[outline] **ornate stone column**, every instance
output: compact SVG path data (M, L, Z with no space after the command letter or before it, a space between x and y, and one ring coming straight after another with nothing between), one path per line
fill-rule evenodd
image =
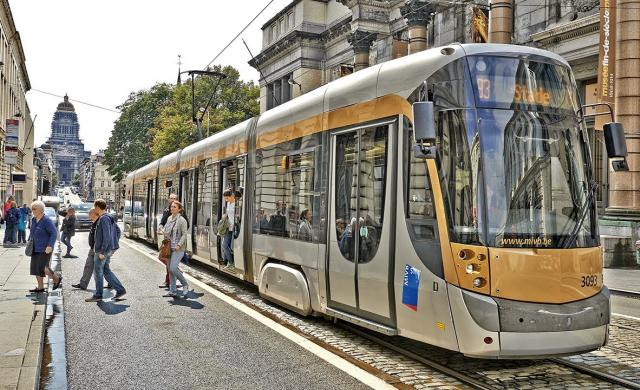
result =
M512 42L513 24L513 7L512 0L490 0L489 27L489 43L498 43L509 44Z
M408 54L412 54L424 50L428 48L427 37L427 25L431 18L431 14L435 11L435 6L428 2L415 0L411 0L404 6L400 8L401 14L407 21L408 28L409 44Z
M351 33L347 39L354 51L354 72L369 67L369 51L372 44L375 40L376 34L359 30L356 30Z

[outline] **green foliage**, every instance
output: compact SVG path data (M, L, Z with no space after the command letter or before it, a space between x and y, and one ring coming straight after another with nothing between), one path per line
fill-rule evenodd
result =
M150 89L131 93L126 101L119 108L122 114L116 122L105 153L105 161L109 173L116 181L120 181L126 174L139 168L153 160L149 146L152 139L149 131L154 124L162 108L168 104L172 98L173 86L165 83L158 83Z
M195 100L196 114L198 118L202 117L201 130L203 137L207 137L215 133L259 114L259 87L252 82L247 83L240 80L238 71L230 66L225 67L215 66L212 70L226 74L228 78L222 79L216 89L219 78L214 76L203 76L195 78ZM153 158L159 158L181 148L185 147L199 140L199 135L195 125L191 120L192 108L191 79L183 84L176 86L170 103L162 109L153 127L150 131L153 136L152 148ZM207 105L210 98L212 102L204 115L198 109Z

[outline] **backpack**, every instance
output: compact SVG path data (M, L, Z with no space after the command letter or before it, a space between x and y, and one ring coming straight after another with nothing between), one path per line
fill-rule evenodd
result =
M15 211L12 211L15 209L10 209L6 216L6 220L8 224L15 224L18 222L18 218Z

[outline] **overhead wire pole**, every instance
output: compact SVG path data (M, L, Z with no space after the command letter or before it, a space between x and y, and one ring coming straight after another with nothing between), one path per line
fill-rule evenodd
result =
M228 76L223 73L215 71L203 70L189 70L180 73L186 73L191 76L192 102L192 121L195 123L198 134L198 140L204 139L203 138L202 132L199 121L200 122L196 116L195 111L195 75L200 75L215 76L219 77L219 81L214 90L214 93L221 80ZM213 97L213 94L209 101L210 102Z

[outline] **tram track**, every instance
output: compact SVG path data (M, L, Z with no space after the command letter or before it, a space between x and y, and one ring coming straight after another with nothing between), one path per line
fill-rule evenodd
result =
M442 373L453 377L463 383L473 387L474 388L484 390L499 390L500 388L492 386L463 373L450 368L435 361L424 357L382 339L378 337L358 329L341 321L340 323L340 327L349 331L361 337L369 340L381 345L402 355L426 365Z
M631 389L636 389L640 390L640 384L611 374L600 371L586 365L569 361L563 358L550 358L548 360L554 363L570 368L574 370L610 383L622 386Z

